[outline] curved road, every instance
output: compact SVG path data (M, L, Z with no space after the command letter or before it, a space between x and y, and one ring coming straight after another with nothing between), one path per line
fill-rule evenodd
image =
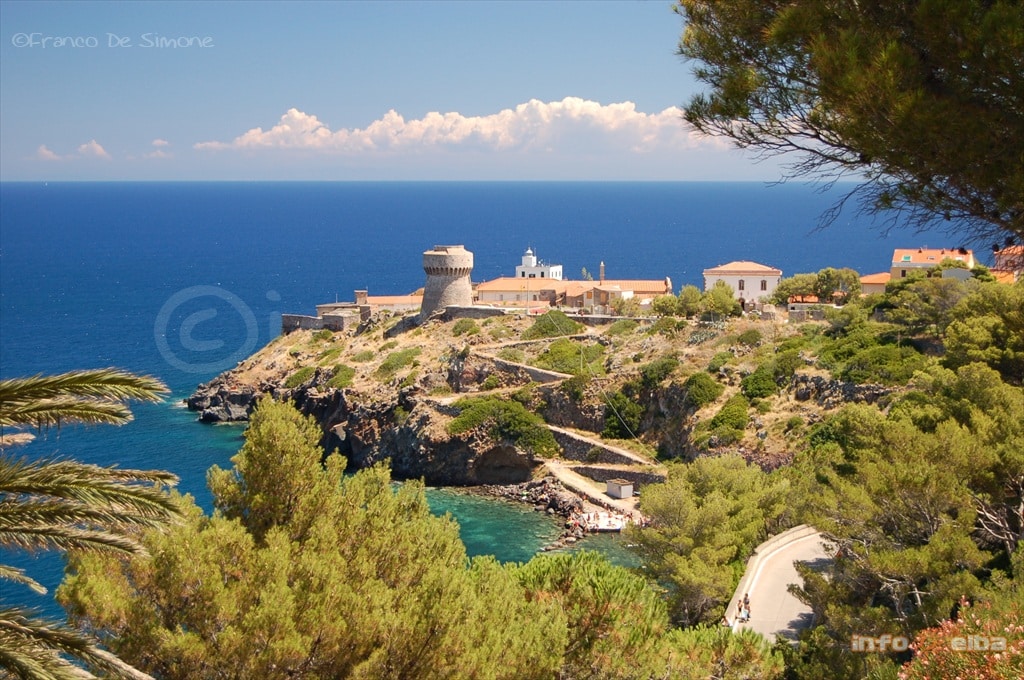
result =
M749 628L761 633L773 642L780 637L795 642L801 630L812 625L812 611L788 591L788 584L803 584L793 562L803 562L816 569L825 569L831 560L831 555L825 548L822 535L816 532L802 535L798 532L792 539L782 541L770 546L771 539L757 549L759 553L747 567L753 572L744 575L727 613L734 630ZM749 622L736 622L736 606L745 593L749 593L751 617ZM761 547L767 548L766 552L761 553Z

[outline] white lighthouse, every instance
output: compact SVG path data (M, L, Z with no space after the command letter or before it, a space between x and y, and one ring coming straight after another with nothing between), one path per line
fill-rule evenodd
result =
M516 278L540 278L547 279L562 280L562 265L552 265L539 262L532 248L528 248L522 258L522 264L516 267L515 274Z

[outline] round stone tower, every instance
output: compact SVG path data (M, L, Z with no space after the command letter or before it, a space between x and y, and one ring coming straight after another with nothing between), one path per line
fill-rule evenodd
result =
M470 306L473 302L473 297L470 276L473 266L473 254L461 245L439 245L423 253L423 267L427 277L419 319L422 323L436 311L442 311L449 305Z

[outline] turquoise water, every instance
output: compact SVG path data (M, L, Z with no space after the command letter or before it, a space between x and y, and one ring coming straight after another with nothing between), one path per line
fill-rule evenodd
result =
M558 538L565 519L536 511L528 505L477 495L469 491L450 488L428 488L426 494L432 512L439 515L450 513L459 524L461 537L470 556L493 554L500 562L525 562ZM572 546L570 550L594 550L602 553L612 562L621 566L632 567L639 566L639 560L627 548L624 540L618 534L601 534L587 537Z

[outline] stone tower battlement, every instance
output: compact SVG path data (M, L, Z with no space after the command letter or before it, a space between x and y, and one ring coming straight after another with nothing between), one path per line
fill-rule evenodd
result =
M435 312L444 310L447 306L470 306L473 302L473 295L470 277L473 266L473 253L465 249L463 245L437 245L432 249L423 253L423 268L427 276L422 305L419 318L421 322L430 317Z

